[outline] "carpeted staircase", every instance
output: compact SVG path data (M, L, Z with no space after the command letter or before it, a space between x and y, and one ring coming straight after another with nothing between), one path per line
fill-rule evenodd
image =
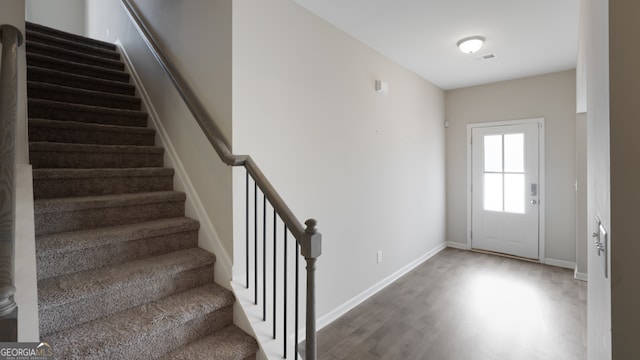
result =
M40 330L41 338L52 345L56 359L254 359L257 349L256 341L233 325L233 294L213 282L215 256L197 247L199 222L184 217L185 193L173 191L173 169L163 168L163 149L155 145L155 131L147 127L147 114L141 111L141 102L114 45L66 33L27 22L26 33L30 159L33 166Z

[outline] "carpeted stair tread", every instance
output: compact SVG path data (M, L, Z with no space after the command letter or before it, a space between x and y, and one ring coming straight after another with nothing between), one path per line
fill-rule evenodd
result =
M33 168L120 168L149 167L162 167L164 149L160 147L127 145L106 145L34 142L29 144L30 152L30 160Z
M230 292L215 284L209 284L150 303L146 304L94 321L80 325L74 328L46 336L44 340L55 344L56 354L60 359L107 359L154 358L157 352L144 353L135 357L133 351L156 337L167 337L166 342L174 342L176 347L181 345L177 339L179 335L171 334L172 330L206 315L232 306L234 299ZM219 324L220 328L229 324Z
M186 197L185 193L174 191L161 191L157 192L109 195L101 196L75 197L51 199L40 199L34 201L34 213L38 215L43 214L85 210L89 209L118 207L130 205L138 205L168 202L184 201Z
M242 360L255 354L258 349L257 341L234 325L231 325L222 329L207 337L185 346L161 358L161 360L206 360L210 359L223 360Z
M56 29L39 24L27 21L25 24L26 30L33 32L36 32L75 42L86 44L92 46L109 50L114 51L118 48L114 44L78 35L66 32Z
M164 154L164 148L153 146L120 145L108 145L86 144L53 143L51 142L31 142L29 145L31 151L43 151L59 153L69 152L106 153L127 153L150 154Z
M96 78L88 76L73 74L61 71L34 66L27 66L27 78L32 81L67 86L77 88L127 95L135 95L135 86L129 83Z
M140 305L182 292L214 281L214 271L215 255L198 248L192 248L166 254L87 271L40 280L38 286L40 334L48 334L72 327Z
M32 41L31 38L27 37L26 46L26 51L30 54L37 54L71 62L110 69L122 71L125 69L124 63L120 61L118 53L111 53L118 57L102 57L105 55L97 55L89 53L81 52L77 50L62 48Z
M40 118L52 120L87 122L88 123L97 123L111 125L131 126L146 127L147 123L148 114L142 111L137 110L117 109L103 107L91 105L76 104L40 99L28 99L28 110L30 118Z
M47 68L70 73L80 75L97 77L98 78L129 83L129 74L124 71L106 68L101 66L90 65L38 54L26 52L27 66L34 66Z
M141 103L141 99L136 96L114 94L84 89L79 89L71 87L30 81L28 81L27 90L30 98L35 99L41 99L62 102L97 106L109 108L115 108L133 110L140 110Z
M75 143L105 145L126 145L153 146L155 143L155 130L150 128L114 125L89 123L72 121L41 119L29 119L28 123L29 129L29 141L36 142Z
M36 236L37 270L38 280L106 267L172 252L197 247L199 222L188 218L180 217L158 221L150 221L127 225L119 225L87 230L67 232L49 235Z
M33 169L34 193L34 199L45 199L67 197L78 197L145 192L168 191L173 189L173 169L167 168L115 168L107 169L103 168L97 169L57 168L52 169Z
M185 193L170 191L158 191L158 192L126 194L34 200L35 226L35 232L37 236L42 235L103 227L117 225L131 224L140 222L179 217L184 216L185 206Z
M165 176L173 176L175 171L171 168L104 168L100 169L33 169L33 180L57 179L61 179L65 180L70 179L84 179L96 177L106 178L117 177L131 177L138 176L142 177Z
M32 167L37 168L110 168L120 164L122 168L141 167L161 167L164 148L153 146L119 145L78 144L68 143L31 142L29 145ZM123 159L119 158L118 155L133 157L132 161L136 162L136 164L122 163ZM145 166L137 162L146 163L146 155L152 164ZM68 154L69 158L63 157Z
M41 308L46 309L52 306L57 306L80 299L97 296L119 288L123 288L146 281L158 276L168 276L183 271L215 264L215 255L198 248L194 248L154 257L144 259L114 266L47 279L40 281L38 295Z
M182 217L165 219L138 223L61 233L38 236L36 239L36 247L38 256L45 256L49 254L83 250L94 247L109 245L153 237L195 230L199 230L199 222L190 218Z
M27 28L25 32L26 34L26 39L31 42L46 45L58 49L62 49L74 51L74 52L84 54L90 54L96 57L107 59L119 60L120 56L116 48L110 49L105 49L104 47L98 46L93 42L76 41L45 33L32 30Z

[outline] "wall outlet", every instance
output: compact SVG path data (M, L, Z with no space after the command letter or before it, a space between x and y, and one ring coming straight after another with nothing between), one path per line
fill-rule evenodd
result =
M379 250L377 253L377 262L379 265L382 261L382 250Z

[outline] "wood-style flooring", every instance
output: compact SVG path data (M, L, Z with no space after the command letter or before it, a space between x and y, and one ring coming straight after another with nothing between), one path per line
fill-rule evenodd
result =
M318 341L318 358L324 360L349 359L358 360L379 359L488 360L586 360L586 305L587 283L574 279L570 270L508 258L447 248L319 332Z

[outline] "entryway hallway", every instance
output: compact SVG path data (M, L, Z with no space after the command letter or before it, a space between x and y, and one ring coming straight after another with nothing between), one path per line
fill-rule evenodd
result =
M415 360L421 359L452 360L586 360L586 311L587 283L574 279L571 270L502 257L447 248L365 302L322 330L318 337L318 352L323 360L349 359L368 360L380 359Z

